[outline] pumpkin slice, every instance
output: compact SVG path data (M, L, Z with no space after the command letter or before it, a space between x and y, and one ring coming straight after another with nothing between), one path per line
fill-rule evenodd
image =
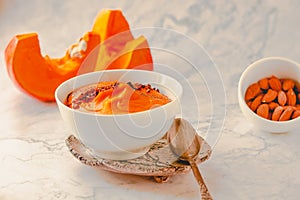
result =
M134 39L127 21L120 10L101 10L98 14L95 20L92 30L100 35L102 42L99 47L99 53L96 66L95 71L99 70L114 69L136 69L153 70L153 63L151 54L149 46L147 41L144 36Z
M88 31L80 40L77 44L72 45L70 49L68 49L64 57L60 58L55 58L53 59L46 55L45 57L42 56L37 33L32 33L17 35L10 41L5 51L5 59L9 76L19 88L36 98L43 101L55 101L54 93L59 84L68 79L77 75L80 68L81 64L86 57L100 42L100 35ZM81 72L93 71L93 67L89 69L85 69Z

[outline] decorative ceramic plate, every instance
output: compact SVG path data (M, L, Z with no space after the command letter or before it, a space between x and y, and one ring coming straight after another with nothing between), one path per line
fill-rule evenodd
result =
M156 182L165 182L170 178L168 177L178 174L187 173L191 170L189 163L184 161L179 160L177 156L173 154L169 146L166 136L161 139L157 142L152 145L149 150L146 154L140 157L134 159L126 160L112 160L104 159L97 157L93 156L91 152L73 135L70 135L66 140L66 144L71 152L74 156L76 158L84 164L95 167L105 170L117 173L127 174L131 174L143 176L153 176ZM203 141L201 149L195 161L199 164L207 160L210 156L212 151L210 146L202 137L198 136L198 141Z

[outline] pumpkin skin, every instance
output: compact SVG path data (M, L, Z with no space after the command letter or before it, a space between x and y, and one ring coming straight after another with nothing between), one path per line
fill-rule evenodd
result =
M70 56L71 50L67 50L65 57L52 59L48 56L42 56L37 33L32 33L17 35L12 38L5 50L5 58L7 69L9 76L19 88L28 94L42 101L55 101L54 94L55 90L61 83L70 78L76 76L81 65L81 64L86 57L100 42L100 35L88 31L80 40L85 40L82 43L86 42L86 47L85 51L80 51L81 56ZM80 43L72 45L72 50Z

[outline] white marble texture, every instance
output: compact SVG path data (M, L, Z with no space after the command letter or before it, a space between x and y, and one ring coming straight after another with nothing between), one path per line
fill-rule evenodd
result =
M206 1L202 0L174 1L161 0L149 1L107 1L55 0L51 1L29 0L0 0L0 87L1 91L0 120L0 199L8 200L15 199L73 199L77 200L88 199L146 199L199 199L199 191L191 173L186 175L172 177L169 182L162 184L155 183L150 178L116 174L94 169L83 165L72 157L63 141L70 133L60 117L56 104L48 104L37 101L17 90L8 78L3 57L4 50L9 41L15 34L29 32L38 32L43 52L55 57L63 55L66 48L77 40L83 33L91 28L93 20L99 10L103 8L121 8L132 28L149 27L161 27L177 31L190 37L203 46L217 65L224 82L227 98L227 112L222 134L215 147L211 159L199 166L210 190L215 199L250 199L295 200L300 198L300 147L300 137L299 130L285 134L277 134L263 133L255 129L243 116L239 108L237 98L237 85L239 77L248 64L262 57L271 56L284 56L299 62L300 36L300 2L296 0L276 1L249 1L227 0Z

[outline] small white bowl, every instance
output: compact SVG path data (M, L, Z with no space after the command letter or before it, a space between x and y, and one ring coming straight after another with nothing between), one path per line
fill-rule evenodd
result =
M61 115L63 119L86 147L90 149L94 155L107 159L118 160L125 160L135 158L145 154L148 150L150 145L162 138L170 127L174 119L176 114L179 114L181 109L179 100L182 94L182 87L179 82L172 78L163 74L155 72L142 70L105 70L86 74L75 77L68 80L63 83L56 89L55 96ZM168 96L172 101L162 106L145 111L135 113L123 114L115 114L109 115L94 113L88 113L69 108L64 102L68 94L75 89L86 85L104 81L115 81L126 82L130 81L134 83L150 84L154 87L159 89L162 93Z
M248 86L260 80L260 79L274 75L279 78L289 78L299 82L300 80L300 65L293 61L285 58L277 57L267 57L269 58L264 58L257 61L248 66L241 76L239 81L238 88L238 98L240 107L243 113L248 120L252 122L255 127L266 132L279 133L289 132L296 129L296 128L300 129L300 117L292 120L280 122L269 120L261 117L252 111L247 105L244 99L246 90Z

